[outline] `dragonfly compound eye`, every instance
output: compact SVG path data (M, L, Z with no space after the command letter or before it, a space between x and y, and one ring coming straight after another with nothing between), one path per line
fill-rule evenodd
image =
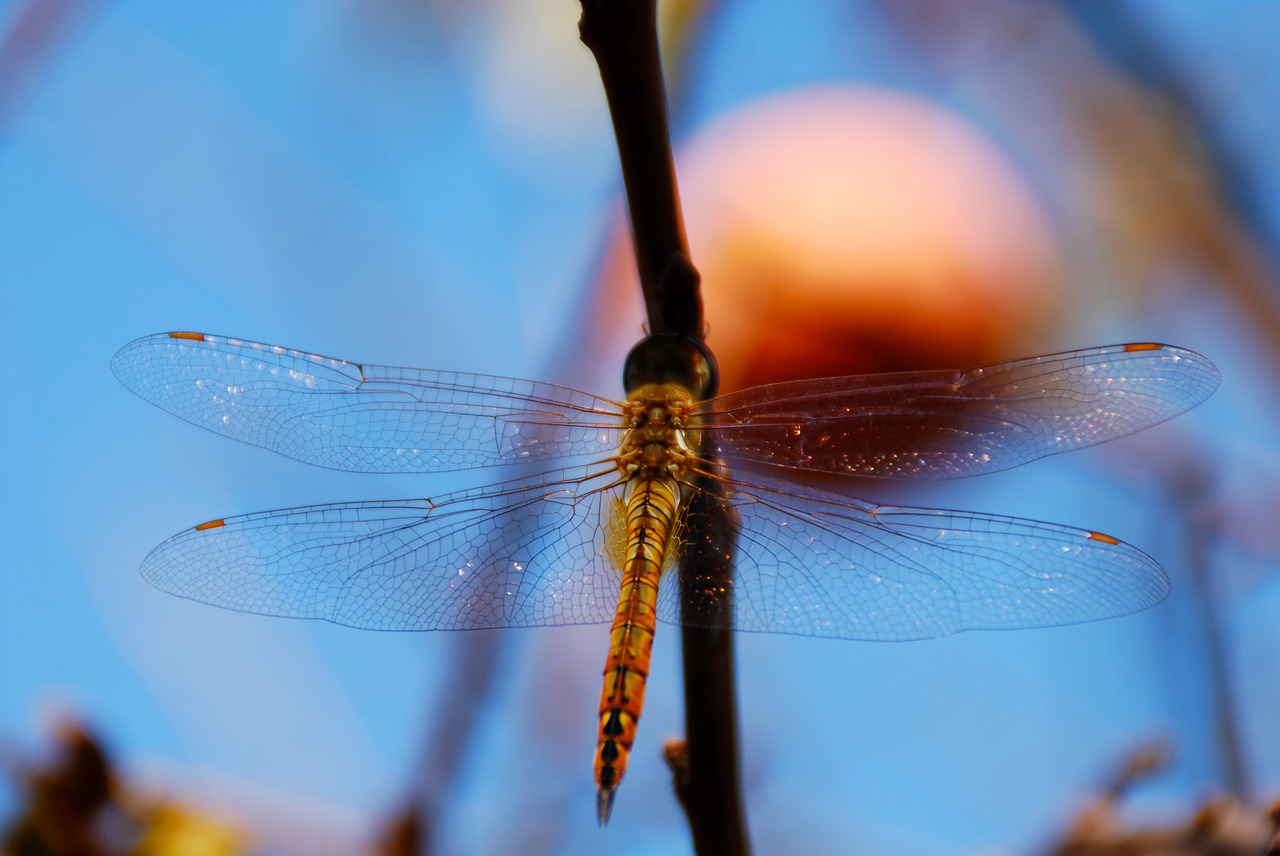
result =
M676 383L687 389L696 400L704 400L714 395L718 387L718 369L714 357L703 342L693 337L675 334L666 334L645 337L630 351L624 366L624 388L627 394L646 384L657 383Z

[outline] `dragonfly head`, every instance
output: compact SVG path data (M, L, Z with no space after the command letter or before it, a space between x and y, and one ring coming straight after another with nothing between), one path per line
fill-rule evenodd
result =
M651 335L641 340L630 352L624 365L624 389L628 394L645 384L664 383L679 384L690 392L695 400L706 400L716 393L718 386L718 368L713 355L702 340L694 337L677 334Z

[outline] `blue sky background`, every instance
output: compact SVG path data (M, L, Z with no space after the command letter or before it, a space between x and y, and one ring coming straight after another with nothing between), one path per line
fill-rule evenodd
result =
M615 353L555 359L580 333L592 275L618 210L617 160L592 58L576 40L577 3L412 3L405 0L189 4L141 0L87 5L0 103L0 351L4 357L0 540L0 739L19 752L35 752L51 714L69 709L100 729L131 776L247 804L265 792L325 830L340 853L402 799L466 639L450 634L379 634L223 612L154 592L136 574L143 555L169 535L210 517L299 504L420 494L402 479L323 472L196 430L129 395L108 369L114 349L141 334L185 328L227 334L355 360L565 380L614 396L620 357L640 331L618 331ZM1161 298L1076 307L1055 348L1137 339L1171 340L1213 356L1226 381L1202 410L1140 438L972 482L942 485L911 500L1095 527L1135 543L1164 563L1177 588L1168 602L1142 615L1084 626L886 646L746 635L739 642L745 787L757 852L967 854L1032 852L1050 840L1123 753L1157 735L1175 742L1175 766L1138 800L1149 816L1172 817L1222 787L1197 603L1187 582L1187 518L1168 491L1168 454L1186 454L1213 476L1190 516L1211 527L1210 562L1256 798L1280 791L1279 586L1275 579L1276 363L1263 328L1205 269L1174 253L1160 266ZM457 786L445 798L440 853L497 853L522 840L531 852L690 853L659 747L682 729L677 632L660 628L645 718L611 827L597 830L590 767L604 628L542 629L505 633L494 691L481 711ZM687 132L749 99L817 83L866 82L932 97L971 119L1024 163L1066 232L1078 216L1059 196L1077 177L1069 138L1053 161L1022 152L991 98L992 81L1017 70L1022 44L987 54L982 23L949 64L923 63L879 4L740 2L720 7L701 36L676 125ZM1280 162L1277 158L1280 8L1270 3L1181 4L1121 3L1184 77L1214 140L1240 170L1230 198L1264 250L1280 245ZM0 3L0 29L9 29L33 3ZM1123 39L1101 48L1118 69L1132 58ZM434 494L467 479L432 478Z

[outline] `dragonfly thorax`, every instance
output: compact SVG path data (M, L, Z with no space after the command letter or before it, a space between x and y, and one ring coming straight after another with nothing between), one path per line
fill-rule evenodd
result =
M692 442L690 419L695 403L689 391L677 384L646 384L629 394L624 410L626 430L620 443L616 460L620 471L628 478L666 476L680 477L694 465L696 441Z

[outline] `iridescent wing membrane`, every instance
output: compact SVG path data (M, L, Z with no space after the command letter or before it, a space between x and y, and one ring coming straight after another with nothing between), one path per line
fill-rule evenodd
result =
M1142 552L1109 536L1059 525L971 512L877 505L823 491L799 488L788 482L753 476L749 483L738 478L730 503L740 518L732 596L735 629L861 640L896 641L930 638L972 629L1008 629L1062 625L1128 614L1156 604L1166 596L1169 582L1156 562ZM660 591L659 618L679 624L678 591L671 585Z
M704 411L716 424L716 449L728 460L826 472L901 479L943 479L978 475L1015 467L1040 458L1118 438L1172 418L1206 399L1218 387L1219 375L1211 363L1196 353L1164 345L1128 344L1036 357L973 369L826 378L779 383L728 394L707 403Z
M439 499L337 503L230 517L181 532L155 549L143 562L142 575L160 589L202 602L249 612L287 617L320 618L344 625L379 630L473 629L598 623L608 620L618 606L619 575L607 571L595 536L617 473L600 469L564 471L454 493Z
M112 359L113 372L126 387L158 407L208 430L317 466L354 472L395 473L455 471L504 464L611 454L617 449L620 427L618 403L552 384L481 375L359 364L279 347L196 333L171 333L140 338L123 347Z
M355 364L264 345L195 334L160 334L130 343L112 361L118 378L142 397L202 427L318 465L369 472L426 472L586 457L587 463L429 499L324 505L226 518L185 531L161 545L144 561L143 575L161 589L208 603L257 613L318 618L358 627L413 630L555 625L609 621L620 585L603 536L622 479L611 459L621 436L621 404L552 384ZM728 486L740 521L733 593L736 629L856 639L899 640L938 636L963 630L1046 626L1126 614L1160 601L1168 584L1158 565L1139 551L1099 533L993 515L883 506L773 478L737 473ZM1131 433L1174 416L1205 399L1217 385L1217 372L1203 356L1169 346L1131 345L1040 357L967 371L864 376L777 384L722 396L703 405L700 419L729 464L770 464L818 471L914 478L944 478L994 471ZM668 583L659 592L659 618L680 624L680 588Z

